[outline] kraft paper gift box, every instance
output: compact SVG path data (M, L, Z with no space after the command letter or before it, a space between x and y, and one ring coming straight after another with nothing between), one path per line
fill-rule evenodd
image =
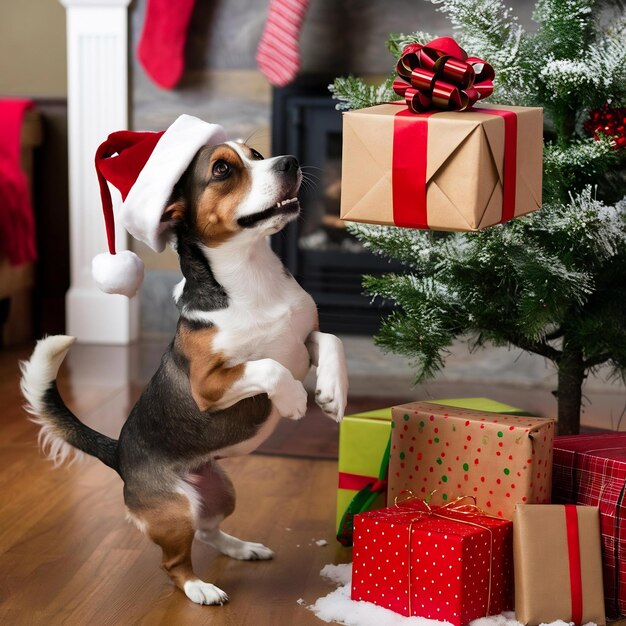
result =
M499 613L512 607L512 525L510 521L485 516L435 509L425 514L424 508L414 508L409 501L396 506L356 515L351 596L353 600L364 600L389 609L406 616L417 616L446 621L459 626L477 618Z
M386 505L387 485L387 460L384 455L390 439L392 407L346 416L340 425L339 446L339 473L337 497L337 515L336 519L338 540L345 546L352 545L352 513L380 508ZM513 414L524 414L523 410L486 398L459 398L453 399L436 400L438 403L482 411Z
M479 507L496 516L511 519L516 503L549 503L551 495L554 420L492 413L445 406L440 404L419 402L394 407L393 414L389 472L388 502L393 502L395 497L408 490L418 497L426 497L435 489L431 503L441 505L461 495L475 495Z
M599 512L597 507L566 505L519 505L515 511L513 522L514 534L515 606L516 618L519 622L533 626L558 620L573 622L578 626L591 622L600 625L605 624L603 597Z
M343 113L343 139L341 217L348 221L450 231L474 231L540 209L542 194L542 109L481 104L468 111L412 113L402 104L384 104Z
M600 517L605 605L607 616L617 618L626 615L626 433L596 433L590 434L555 437L554 448L553 483L553 503L599 506Z

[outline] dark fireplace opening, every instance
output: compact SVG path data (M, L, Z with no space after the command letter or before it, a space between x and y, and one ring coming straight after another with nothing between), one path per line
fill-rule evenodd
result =
M327 89L332 78L303 76L296 82L284 88L274 89L272 115L272 154L294 154L302 164L306 179L299 194L302 208L300 219L272 238L272 246L289 270L314 299L318 307L322 330L350 334L372 334L378 330L381 316L393 309L388 303L374 302L362 293L362 275L367 274L378 275L391 271L402 271L402 265L390 263L364 249L361 243L347 231L345 223L339 218L341 182L342 119Z

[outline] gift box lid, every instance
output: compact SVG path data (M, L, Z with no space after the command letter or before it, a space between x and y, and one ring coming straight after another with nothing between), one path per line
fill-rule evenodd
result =
M485 397L472 397L468 398L440 399L424 402L489 412L523 415L531 415L522 409ZM392 416L392 407L388 407L346 416L346 418L350 418L391 420Z
M447 507L433 507L431 514L427 513L423 507L413 506L409 501L388 507L358 514L354 518L361 523L367 520L386 525L398 525L405 526L413 523L412 532L419 532L438 533L460 537L466 537L490 529L503 527L511 525L511 521L486 514L475 514L469 515L451 510ZM415 524L418 520L419 524Z
M554 444L554 448L555 452L560 451L583 454L609 460L622 462L626 463L626 433L604 433L600 432L580 435L568 435L555 437Z
M415 402L393 407L394 414L399 414L404 411L427 416L431 421L436 418L462 422L467 426L473 422L485 423L485 427L492 427L501 426L511 431L521 429L530 434L534 433L550 424L554 424L555 420L551 418L533 417L526 415L521 415L501 413L494 413L483 410L475 410L458 407L452 407L443 403L425 402Z

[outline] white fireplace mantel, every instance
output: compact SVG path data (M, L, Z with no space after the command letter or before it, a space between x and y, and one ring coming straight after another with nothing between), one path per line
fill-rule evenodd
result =
M66 298L66 318L67 332L85 343L125 344L137 338L139 329L139 302L137 296L131 300L123 296L104 294L96 286L91 275L91 262L93 257L107 249L100 195L94 165L94 157L97 147L111 132L128 128L128 6L131 0L59 0L66 10L67 30L70 224L71 286ZM127 242L127 233L116 223L116 243L122 250Z

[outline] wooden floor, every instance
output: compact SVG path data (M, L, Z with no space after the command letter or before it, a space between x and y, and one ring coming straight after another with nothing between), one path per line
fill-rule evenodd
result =
M188 601L159 568L160 550L124 520L121 479L111 470L91 459L80 465L54 470L36 449L36 427L25 419L18 388L17 360L26 356L28 351L0 352L0 597L0 624L18 625L43 624L49 625L202 624L244 626L304 626L323 623L297 602L300 598L309 604L332 589L318 574L324 564L350 561L350 552L334 542L336 465L334 461L281 458L257 455L223 461L235 484L239 500L234 515L223 524L226 531L244 539L263 542L276 552L275 560L267 562L239 562L220 555L206 545L195 544L193 556L196 572L205 580L215 583L230 595L231 601L223 607L201 607ZM114 436L127 415L129 399L136 391L119 383L119 373L112 370L110 378L91 379L87 368L73 364L71 376L63 369L59 386L68 404L86 423ZM314 544L316 539L326 539L329 545L321 548ZM106 362L107 348L98 352Z

